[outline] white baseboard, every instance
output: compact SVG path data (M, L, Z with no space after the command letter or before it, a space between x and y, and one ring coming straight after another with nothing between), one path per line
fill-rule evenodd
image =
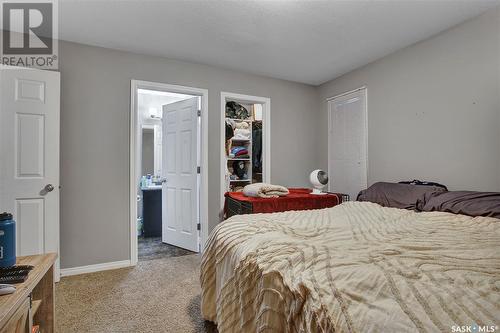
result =
M122 260L124 261L119 261L104 263L97 264L84 266L69 268L65 268L60 270L61 276L62 277L82 274L95 272L115 269L133 266L130 260Z

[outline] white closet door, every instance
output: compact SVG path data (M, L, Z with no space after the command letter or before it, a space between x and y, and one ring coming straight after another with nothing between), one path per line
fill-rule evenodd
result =
M367 188L367 119L366 96L366 88L361 90L346 94L329 101L329 166L328 164L330 181L329 186L329 191L350 194L351 200L355 200L360 190Z
M0 66L0 205L0 212L5 211L13 213L16 223L16 252L17 256L40 254L52 252L59 253L59 142L60 120L60 76L58 72L16 67ZM55 268L56 280L59 281L59 258Z

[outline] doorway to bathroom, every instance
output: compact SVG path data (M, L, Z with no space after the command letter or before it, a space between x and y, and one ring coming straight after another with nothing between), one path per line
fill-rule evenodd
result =
M200 252L207 237L207 180L206 176L207 154L207 90L203 89L151 82L132 80L131 84L130 197L130 254L132 263L136 264L138 260L147 260Z

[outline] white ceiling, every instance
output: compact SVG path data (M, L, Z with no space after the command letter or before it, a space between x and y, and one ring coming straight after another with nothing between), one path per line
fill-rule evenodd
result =
M172 1L110 0L93 1L59 0L60 28L59 33L61 39L87 44L213 65L283 79L317 85L414 43L429 37L498 5L500 0L437 0L349 1L301 0L222 1L210 0Z

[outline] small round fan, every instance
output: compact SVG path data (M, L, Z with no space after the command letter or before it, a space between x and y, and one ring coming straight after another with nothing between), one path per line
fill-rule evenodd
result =
M310 181L314 188L311 194L319 195L323 195L327 193L321 191L328 183L328 179L329 180L327 172L326 172L322 170L318 169L311 172L310 177Z

